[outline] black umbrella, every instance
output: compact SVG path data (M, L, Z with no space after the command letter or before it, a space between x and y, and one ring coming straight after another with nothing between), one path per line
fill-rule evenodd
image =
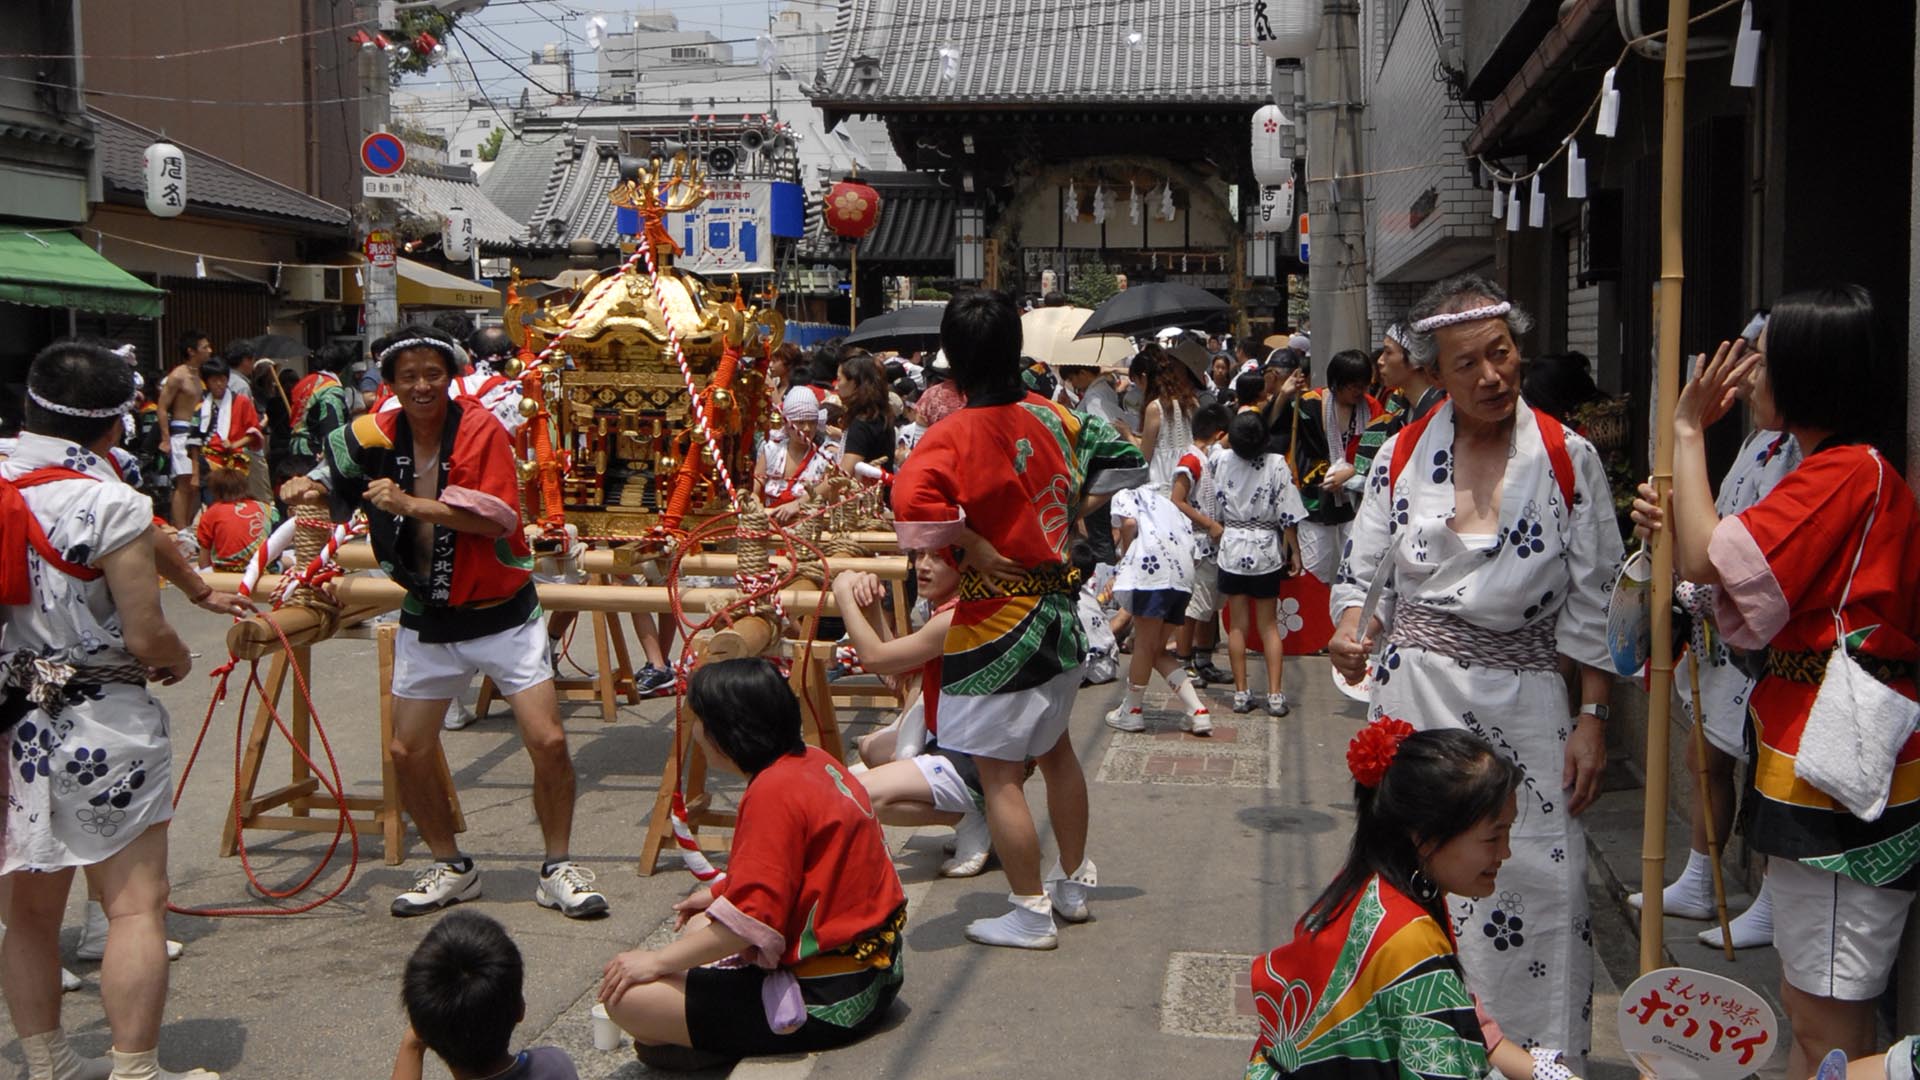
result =
M1168 326L1190 326L1224 320L1231 312L1230 305L1211 293L1196 287L1175 283L1151 283L1133 286L1118 293L1096 307L1075 337L1085 337L1097 334L1132 334L1149 333Z
M939 347L940 324L946 310L944 304L936 305L912 305L894 310L864 321L843 340L846 345L858 345L871 349L891 349L903 352L918 350L930 351Z

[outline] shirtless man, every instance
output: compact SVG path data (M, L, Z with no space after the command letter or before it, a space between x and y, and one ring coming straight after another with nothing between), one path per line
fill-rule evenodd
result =
M204 391L198 372L200 364L213 356L211 338L203 331L189 328L179 339L179 360L164 378L156 401L164 423L159 435L159 450L168 457L173 486L170 519L176 530L190 525L199 504L198 485L189 435L194 417Z

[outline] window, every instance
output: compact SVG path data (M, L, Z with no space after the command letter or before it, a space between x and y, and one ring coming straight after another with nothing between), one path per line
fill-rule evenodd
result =
M702 46L675 46L670 49L670 58L675 59L707 59L709 55L707 49Z
M471 160L474 156L474 151L471 149L462 149L459 156L463 160Z
M478 120L478 127L482 130L488 130L491 126L491 121L483 118Z

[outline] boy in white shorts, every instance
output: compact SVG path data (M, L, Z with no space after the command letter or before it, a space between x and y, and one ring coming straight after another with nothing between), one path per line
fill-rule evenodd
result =
M331 434L328 458L335 520L346 520L357 507L367 512L369 537L383 570L406 589L395 646L393 759L406 809L437 861L391 905L394 916L418 915L479 896L479 873L457 846L447 791L440 775L439 742L447 706L477 672L491 679L514 712L534 767L533 800L547 849L534 899L573 918L604 914L607 900L591 888L592 874L568 855L574 798L574 773L559 717L542 614L530 573L534 559L519 518L516 467L505 429L487 410L449 398L447 387L461 361L453 342L433 329L414 325L375 345L382 374L402 404L397 410L367 414ZM323 493L314 479L291 479L281 492L289 503L313 501Z

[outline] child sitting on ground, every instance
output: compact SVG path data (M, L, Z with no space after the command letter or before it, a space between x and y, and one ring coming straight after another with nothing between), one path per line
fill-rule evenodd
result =
M245 446L229 444L215 436L202 450L205 488L211 503L201 513L195 530L200 568L242 573L276 526L278 518L273 506L252 498L249 492L250 461Z
M800 704L777 669L761 657L710 662L692 676L686 700L693 735L714 765L746 776L726 874L675 905L685 932L664 949L624 951L607 963L598 998L616 1024L634 1036L644 1063L689 1065L687 1048L714 1059L811 1052L852 1043L877 1027L900 989L905 897L867 795L837 760L802 741Z
M959 583L959 571L951 552L931 550L912 554L920 595L931 605L932 615L922 627L901 637L893 637L884 620L884 586L873 574L842 572L833 577L832 590L863 669L878 675L917 674L919 686L909 694L907 710L899 720L859 741L859 752L866 770L859 775L883 824L910 826L939 824L955 826L954 856L941 864L941 876L970 877L983 871L991 844L977 769L969 755L943 750L937 745L940 668Z
M392 1073L393 1080L421 1080L427 1048L439 1056L456 1080L579 1080L572 1059L558 1047L542 1046L511 1053L512 1033L525 1016L522 956L500 923L476 911L460 910L444 915L410 956L403 977L402 999L409 1021Z
M1186 729L1197 735L1210 735L1212 728L1208 709L1199 699L1183 663L1165 650L1171 632L1184 623L1191 597L1194 562L1191 525L1170 500L1146 485L1116 492L1109 507L1117 546L1121 553L1113 590L1126 596L1125 609L1132 617L1135 629L1127 689L1121 703L1105 717L1107 725L1127 733L1144 731L1143 699L1149 677L1157 670L1184 707Z
M1077 617L1088 640L1087 656L1082 665L1082 687L1107 684L1115 680L1118 670L1116 637L1101 597L1111 573L1101 576L1091 544L1086 541L1076 541L1071 550L1070 558L1082 582L1077 599Z

